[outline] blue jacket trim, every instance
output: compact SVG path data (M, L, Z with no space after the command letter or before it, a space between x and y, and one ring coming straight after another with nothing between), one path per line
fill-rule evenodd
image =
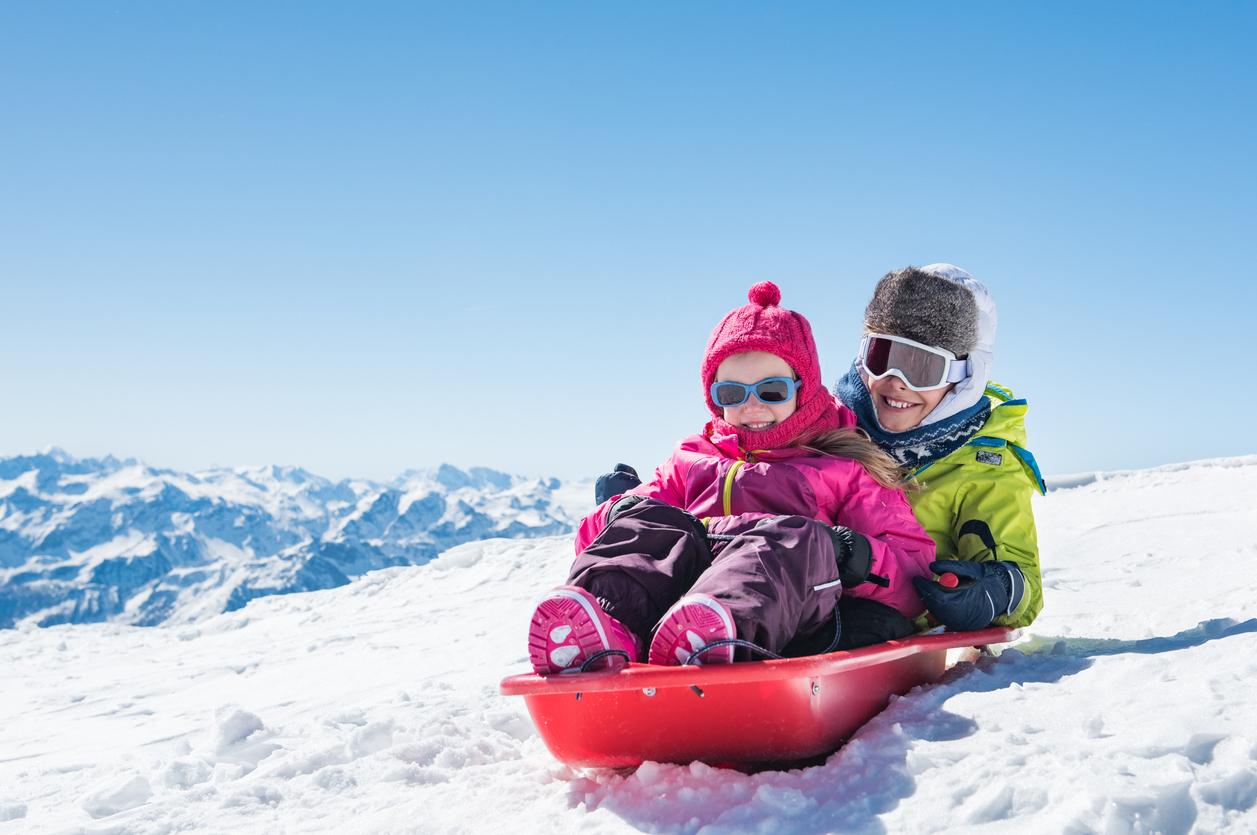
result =
M1035 458L1030 451L1014 444L1008 444L1020 460L1034 476L1035 484L1042 495L1046 495L1046 486Z
M1002 403L998 404L997 408L1008 406L1017 406L1028 405L1028 401L1023 398L1012 400L1008 400Z
M1009 445L1005 439L986 436L979 436L969 440L966 445L999 448Z
M987 393L993 394L1000 399L1006 401L1013 397L1012 392L988 381L984 391Z

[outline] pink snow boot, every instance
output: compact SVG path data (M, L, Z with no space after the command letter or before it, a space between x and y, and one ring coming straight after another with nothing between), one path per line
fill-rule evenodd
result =
M534 671L541 675L580 671L583 665L600 652L617 651L626 653L630 662L637 662L641 655L639 640L619 621L606 613L591 593L575 586L560 586L549 593L537 606L532 617L529 633L529 655ZM603 669L628 664L621 655L609 653L594 661L589 669Z
M736 631L730 612L721 602L705 594L692 594L683 597L674 604L662 618L649 648L648 664L683 665L695 652L714 642L736 638ZM699 664L731 663L734 658L734 645L728 644L711 649L696 656L692 663Z

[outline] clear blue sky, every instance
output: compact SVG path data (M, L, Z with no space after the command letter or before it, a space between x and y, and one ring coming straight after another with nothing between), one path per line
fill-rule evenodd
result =
M0 455L58 445L77 455L113 453L175 468L290 462L330 476L382 477L441 462L568 477L595 474L620 459L648 469L707 418L696 377L709 328L760 279L778 281L785 305L810 316L829 382L850 362L870 288L883 272L906 265L951 260L988 283L1001 308L995 377L1030 399L1031 446L1050 475L1256 452L1253 243L1257 238L1257 5L1250 3L537 3L147 3L41 2L0 6Z

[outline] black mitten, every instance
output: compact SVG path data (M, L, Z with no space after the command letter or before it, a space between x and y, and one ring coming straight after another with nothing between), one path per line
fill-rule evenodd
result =
M606 473L598 477L595 486L595 501L599 505L614 496L622 494L628 490L640 485L641 481L636 471L631 466L618 462L611 473Z
M871 573L872 565L872 549L868 540L864 535L844 526L826 527L833 541L840 579L843 587L851 587L867 581L882 586L888 585L886 579Z
M941 578L938 582L922 577L914 577L913 582L922 600L931 614L948 629L964 631L987 628L999 616L1011 614L1020 603L1025 591L1025 579L1016 563L1004 561L977 562L954 560L934 561L929 568Z

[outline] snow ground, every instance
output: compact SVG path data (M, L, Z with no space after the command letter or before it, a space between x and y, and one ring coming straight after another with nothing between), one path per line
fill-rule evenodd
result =
M648 764L632 771L572 770L553 761L534 731L522 703L496 694L502 676L526 669L525 626L535 598L562 578L571 556L569 538L482 541L455 548L428 565L375 572L338 589L263 599L196 625L140 628L109 624L0 631L0 835L19 832L160 833L189 831L274 832L1000 832L1257 832L1257 571L1257 460L1256 456L1096 477L1077 477L1037 503L1047 590L1046 609L1023 644L897 700L820 767L749 775L707 767Z

